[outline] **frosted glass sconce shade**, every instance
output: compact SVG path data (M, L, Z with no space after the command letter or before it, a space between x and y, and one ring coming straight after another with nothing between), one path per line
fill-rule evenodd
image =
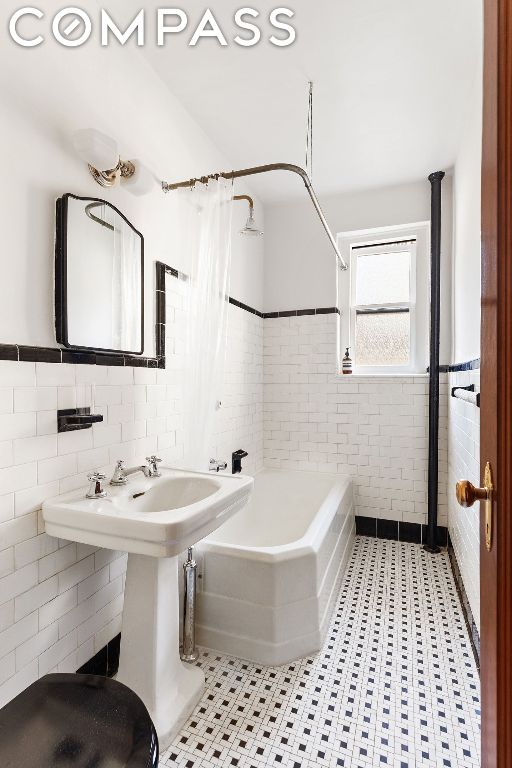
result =
M119 160L118 144L115 140L99 131L92 129L82 129L75 132L73 136L73 142L75 149L80 157L90 165L99 170L110 170L117 167Z
M131 163L135 169L134 174L127 178L123 178L123 186L125 186L129 192L137 196L141 196L150 193L155 185L156 179L152 172L138 159L131 160Z
M143 195L148 193L154 185L155 179L149 170L138 161L121 160L117 142L110 137L94 129L80 129L73 134L73 144L77 153L88 165L89 171L93 178L100 186L108 188L114 186L120 181L129 186L131 192L136 195Z

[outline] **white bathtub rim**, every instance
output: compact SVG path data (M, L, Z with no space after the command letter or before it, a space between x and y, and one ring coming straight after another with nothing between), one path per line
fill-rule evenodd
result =
M341 527L336 545L331 553L320 584L315 581L311 583L311 592L303 594L300 598L292 599L288 596L281 602L274 602L270 604L266 601L261 602L243 597L225 594L208 589L208 573L205 574L204 584L201 589L200 594L206 597L210 595L217 599L238 602L242 605L246 604L258 606L264 605L268 610L279 611L283 605L291 605L311 599L317 599L325 584L330 569L343 538L347 537L348 547L352 548L355 528L355 523L351 505ZM272 559L272 563L281 563L294 559L298 556L309 555L316 555L316 550L309 544L300 550L296 549L288 552L286 558ZM243 557L238 552L236 556L240 559L250 559ZM234 556L230 550L226 553L230 557ZM215 554L221 554L216 549Z
M303 555L315 554L318 550L322 540L322 536L330 525L348 490L350 494L350 507L348 514L353 508L353 493L352 478L347 476L332 475L324 475L334 477L338 480L330 489L304 534L300 539L284 544L268 547L261 547L212 541L207 537L199 542L200 548L204 551L208 551L222 555L227 555L237 558L249 559L261 562L276 562L283 561Z

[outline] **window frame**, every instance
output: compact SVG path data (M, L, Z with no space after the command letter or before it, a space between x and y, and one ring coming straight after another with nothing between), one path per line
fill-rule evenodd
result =
M411 241L411 237L401 241L396 240L385 244L351 245L350 256L350 321L349 336L354 354L354 359L358 371L364 374L382 373L383 369L388 373L409 373L413 371L416 358L416 327L415 323L416 311L416 240ZM405 365L393 365L361 366L357 365L356 348L356 318L358 313L378 314L380 309L381 313L393 311L407 311L409 315L409 362ZM357 267L359 255L378 255L390 253L399 253L407 250L410 254L409 283L409 302L384 302L376 304L356 304L357 278Z
M419 223L374 229L338 233L338 246L349 267L345 272L337 271L338 305L340 309L339 338L339 369L341 372L341 361L346 347L350 345L354 360L353 372L357 375L411 375L425 373L428 362L429 314L428 292L429 288L429 277L428 262L430 225L428 221ZM409 364L401 366L391 365L357 366L355 343L356 310L394 309L409 309L410 325L410 345ZM379 252L400 252L405 244L411 246L410 267L410 291L409 302L398 302L374 305L356 305L357 267L357 255L363 245L368 254Z

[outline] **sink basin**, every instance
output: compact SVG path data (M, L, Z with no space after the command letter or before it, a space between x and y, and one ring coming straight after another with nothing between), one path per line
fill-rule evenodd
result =
M162 751L169 745L197 704L204 689L204 673L197 667L183 664L179 655L179 554L217 528L245 505L252 490L254 479L240 475L207 474L163 468L159 478L147 478L140 474L131 475L127 485L119 487L107 486L108 496L102 499L85 499L85 488L43 502L43 516L47 533L54 537L129 552L124 599L120 660L117 678L137 693L146 705L156 727Z
M104 499L86 499L84 488L43 502L43 515L47 533L52 536L111 549L159 557L170 557L178 554L216 529L247 502L253 483L252 478L239 475L212 475L164 468L160 478L146 478L142 475L131 475L127 485L119 487L107 486L108 494Z
M133 493L131 496L130 505L132 509L147 513L163 512L189 506L205 499L219 491L221 484L210 479L180 477L166 479L134 498ZM114 502L119 503L120 498L118 496Z

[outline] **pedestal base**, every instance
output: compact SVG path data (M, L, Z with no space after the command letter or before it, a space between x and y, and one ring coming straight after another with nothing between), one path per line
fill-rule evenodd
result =
M183 664L179 656L179 618L178 557L159 558L129 553L126 581L119 669L117 679L135 691L145 704L154 723L159 739L161 752L168 746L180 730L198 702L204 690L205 678L200 668Z

